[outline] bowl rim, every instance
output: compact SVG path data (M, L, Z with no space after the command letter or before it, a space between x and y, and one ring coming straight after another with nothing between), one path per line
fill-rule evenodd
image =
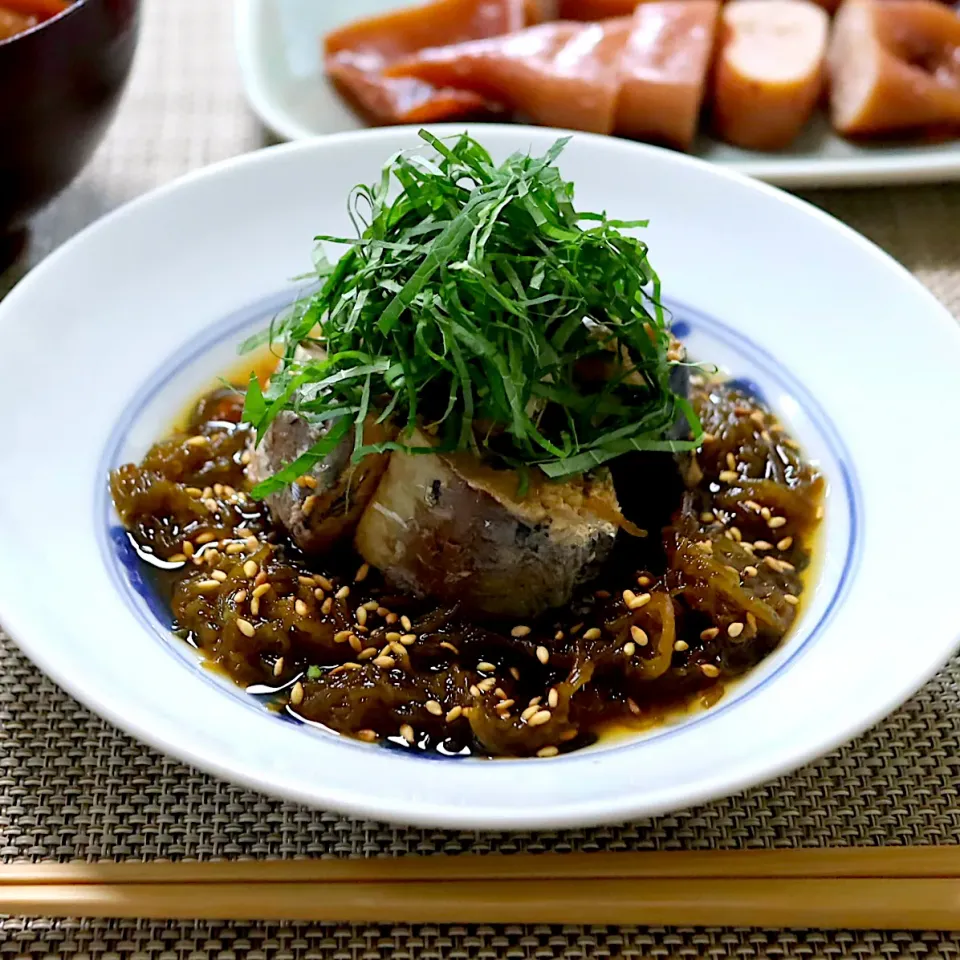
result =
M89 0L73 0L68 7L56 14L41 21L35 25L8 38L0 39L0 51L14 44L25 37L35 36L55 23L61 22L69 18L75 13L88 4Z

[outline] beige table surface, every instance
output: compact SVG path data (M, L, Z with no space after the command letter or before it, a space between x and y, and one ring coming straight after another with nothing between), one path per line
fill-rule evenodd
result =
M507 835L396 828L298 808L223 783L148 750L89 713L34 670L7 638L0 634L0 857L7 859L397 855L420 852L741 847L853 844L960 843L960 660L956 659L899 712L851 745L787 777L738 797L668 816L615 828ZM58 921L12 918L0 922L0 957L110 957L191 960L219 957L425 958L503 958L710 957L959 957L958 938L947 934L637 928L376 926ZM125 201L194 168L264 145L264 136L245 105L231 49L231 0L146 0L144 33L133 80L116 123L89 168L68 192L36 220L30 262L35 262L91 221ZM957 314L960 310L960 186L817 193L811 199L867 235L903 262ZM935 458L935 451L906 451L907 456Z

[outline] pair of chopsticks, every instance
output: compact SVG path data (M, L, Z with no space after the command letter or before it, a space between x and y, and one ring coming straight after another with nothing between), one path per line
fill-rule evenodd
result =
M284 861L21 864L0 865L0 913L50 916L230 920L293 920L357 922L624 924L896 929L960 929L960 846L952 847L800 849L783 850L409 857L389 859Z

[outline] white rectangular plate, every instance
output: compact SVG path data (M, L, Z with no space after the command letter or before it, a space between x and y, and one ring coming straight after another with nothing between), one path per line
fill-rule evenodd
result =
M328 31L349 20L424 0L236 0L236 47L246 95L255 112L268 128L284 139L296 140L364 126L325 80L321 56L321 39ZM960 140L946 143L863 146L852 144L834 135L822 117L817 118L790 150L770 154L737 149L701 135L694 152L702 158L781 186L814 187L941 181L960 179Z

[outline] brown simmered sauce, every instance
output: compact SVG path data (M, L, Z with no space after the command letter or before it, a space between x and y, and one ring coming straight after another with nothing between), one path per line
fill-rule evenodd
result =
M276 707L358 739L454 755L548 756L585 746L612 729L644 729L679 711L710 706L723 696L724 688L776 649L796 618L822 507L823 483L770 412L733 384L695 380L691 396L707 433L702 451L679 464L666 454L632 454L614 463L614 479L626 518L653 533L643 540L620 532L613 555L597 580L569 606L532 623L468 621L453 608L393 593L345 545L320 564L308 561L272 523L266 508L249 497L245 470L251 431L240 422L243 395L223 387L203 397L180 430L153 446L140 465L122 465L110 478L118 513L169 602L174 628L235 682L255 692L271 693Z

